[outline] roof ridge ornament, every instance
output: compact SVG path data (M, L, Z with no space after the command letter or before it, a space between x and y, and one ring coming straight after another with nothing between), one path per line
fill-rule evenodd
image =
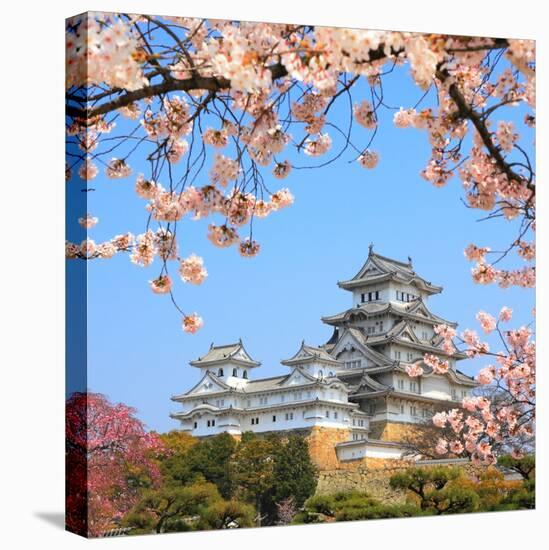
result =
M374 247L374 243L372 241L369 246L369 254L370 256L373 252Z

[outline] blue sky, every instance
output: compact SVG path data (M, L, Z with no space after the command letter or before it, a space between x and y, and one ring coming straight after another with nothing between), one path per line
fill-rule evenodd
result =
M215 249L206 238L207 221L184 220L178 227L180 252L184 257L193 252L203 257L210 276L201 287L187 285L175 278L175 293L185 312L197 311L204 319L205 325L195 336L182 333L179 315L167 297L152 294L147 282L158 275L161 266L157 260L148 268L135 267L126 255L88 262L88 313L87 318L88 388L135 407L149 428L164 431L178 427L167 415L178 408L169 396L189 389L198 379L198 372L187 363L205 352L212 342L222 345L242 338L249 353L263 365L253 373L262 377L287 372L278 362L296 352L302 339L315 345L327 341L332 331L319 318L351 307L351 294L338 288L335 282L352 277L365 261L371 241L379 253L404 260L411 255L417 273L444 287L444 293L431 299L430 308L442 317L459 322L460 328L477 328L475 313L480 309L496 314L504 304L515 310L514 324L530 323L534 291L474 285L470 275L471 264L463 257L463 250L470 242L499 249L515 238L515 225L498 221L479 222L482 212L468 209L459 201L463 194L460 182L455 178L444 188L436 189L419 176L429 157L427 134L413 129L399 130L392 125L392 112L381 110L379 129L372 148L380 153L380 162L376 170L366 170L350 160L355 156L348 150L337 162L318 170L296 170L281 184L290 188L295 197L295 205L254 223L254 238L262 243L261 253L254 259L241 259L236 249ZM134 194L135 175L146 170L143 148L129 159L134 175L122 180L107 180L102 171L92 184L96 191L87 194L89 212L101 220L89 233L97 243L127 231L143 233L146 222L145 203ZM396 108L414 106L422 92L412 84L406 67L395 71L385 80L385 103ZM346 99L332 113L332 119L346 126ZM357 129L354 142L365 145L370 135L367 130ZM290 155L290 161L300 165L312 163L309 157ZM265 172L266 184L273 190L282 185ZM460 369L473 374L478 365L461 362ZM357 89L355 100L369 97L363 88ZM519 111L508 110L508 119L520 120ZM133 126L118 118L119 132ZM207 183L207 167L196 185ZM521 266L523 262L514 258L507 265ZM422 105L427 106L435 97L431 94ZM339 141L332 132L335 152ZM83 269L69 266L70 273Z

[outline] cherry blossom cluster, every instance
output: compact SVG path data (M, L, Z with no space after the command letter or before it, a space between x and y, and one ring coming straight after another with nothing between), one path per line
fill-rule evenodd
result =
M464 398L461 404L461 408L435 414L432 419L435 426L442 428L448 426L452 429L454 439L442 438L437 443L437 454L444 455L470 456L474 462L487 465L496 462L498 452L511 452L518 457L531 448L533 439L535 420L535 346L530 328L524 326L514 330L502 330L499 324L511 321L512 309L503 306L497 319L486 312L479 312L477 318L485 334L497 332L500 337L504 350L496 353L491 353L488 344L480 340L476 332L468 330L461 335L461 340L466 346L465 351L468 356L491 356L495 363L486 366L477 373L476 380L484 390L481 394ZM442 325L439 334L447 329Z
M118 252L127 252L131 250L134 245L135 239L131 233L122 235L118 235L114 237L109 241L97 244L94 240L88 238L84 240L79 244L66 241L65 246L65 255L67 259L80 259L89 260L98 258L105 259L111 258Z
M362 168L375 169L380 158L373 146L381 108L387 108L382 99L382 81L394 66L407 65L417 86L432 96L434 107L404 106L393 114L394 126L424 131L432 149L421 175L438 188L449 183L455 174L462 181L468 205L509 221L521 220L520 236L511 246L524 262L534 262L535 246L530 234L535 228L535 172L524 146L524 129L535 127L535 50L533 41L293 25L92 13L70 19L67 28L67 133L82 153L77 174L88 182L97 176L101 163L108 178L124 180L132 174L130 155L146 147L152 174L137 176L135 192L147 202L147 214L160 226L157 232L150 228L127 247L134 263L148 267L157 255L162 259L164 271L150 285L156 293L172 286L164 263L177 258L176 225L185 217L199 219L216 214L225 218L208 225L208 239L217 247L236 246L243 257L256 256L260 247L251 234L243 240L239 228L294 202L288 189L270 190L265 178L286 179L295 168L285 155L290 146L321 166L340 157L339 142L359 153L354 158ZM503 269L487 259L494 251L471 245L465 255L476 264L471 272L475 283L530 287L535 285L535 267L529 264L517 269ZM129 137L113 134L104 148L102 137L116 128L114 112L138 124L130 153L103 162L102 156ZM80 245L68 244L68 258L110 257L119 250L113 242L97 245L89 239ZM348 132L330 117L333 104L347 99L351 123ZM500 107L525 109L524 125L500 116ZM496 52L503 52L507 65L497 69L490 56ZM362 81L369 89L368 99L351 95ZM366 147L353 144L357 130L368 139ZM445 353L452 351L451 338L442 338ZM444 369L443 363L430 359L432 369ZM76 163L65 169L69 178ZM147 30L151 24L156 29L154 35Z
M89 13L84 16L78 16L68 20L66 36L66 84L68 88L103 83L112 88L122 88L128 90L136 90L148 84L148 80L143 73L143 63L147 57L138 38L137 33L132 30L132 20L126 22L117 16L112 16L102 13Z

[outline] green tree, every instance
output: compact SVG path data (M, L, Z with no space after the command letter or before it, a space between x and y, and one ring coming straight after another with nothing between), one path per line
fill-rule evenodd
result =
M135 534L155 532L157 533L192 530L201 517L205 516L209 507L222 501L219 492L214 484L202 481L188 486L165 486L159 489L145 491L140 501L124 519L123 525L133 528L132 532Z
M276 437L259 437L254 434L245 433L237 447L230 465L230 476L234 485L235 495L238 499L254 505L257 512L256 524L260 525L263 519L270 518L272 514L274 487L274 458L281 445L280 438Z
M533 478L535 474L535 454L530 454L520 458L515 458L510 455L503 455L498 458L498 463L499 465L514 471L520 474L524 480L529 480Z
M291 435L285 444L279 446L274 456L273 478L274 488L273 495L275 502L279 503L291 497L296 507L300 508L308 497L314 494L317 482L317 470L310 457L307 441L300 435Z
M350 491L346 492L340 492L330 495L317 495L310 498L304 503L303 510L294 517L294 523L320 523L338 521L346 521L370 519L400 517L408 517L420 515L424 513L419 507L411 504L395 505L383 504L365 492Z
M436 468L411 468L393 475L390 480L390 486L394 489L402 489L410 492L423 512L440 515L445 514L471 512L477 510L479 503L479 496L471 486L461 486L453 482L462 477L462 472L457 467L438 467Z
M236 442L233 437L226 433L202 440L195 444L182 444L175 441L175 450L162 461L161 469L167 483L178 485L184 485L202 478L216 485L221 495L225 498L230 498L233 492L229 469L230 461L236 447Z
M204 512L198 527L204 529L221 529L238 527L240 528L254 526L255 510L253 506L236 500L222 501L221 500L210 505Z

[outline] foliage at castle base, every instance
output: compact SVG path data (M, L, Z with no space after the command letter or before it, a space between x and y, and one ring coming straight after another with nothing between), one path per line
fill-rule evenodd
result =
M410 468L391 476L390 485L394 490L406 492L406 502L402 504L385 504L363 492L354 491L337 493L332 495L321 495L313 496L305 502L303 508L294 518L294 523L317 523L386 518L411 517L416 516L525 509L533 509L535 505L535 491L533 470L530 458L522 460L523 464L517 466L521 462L508 456L509 462L523 470L528 469L529 475L523 480L506 481L502 473L493 467L489 467L476 479L469 478L462 469L455 467Z
M309 457L307 443L304 438L294 435L284 438L276 436L258 437L250 433L243 434L240 443L226 433L199 441L185 434L172 432L161 436L165 450L158 462L162 477L161 487L144 490L139 501L123 520L124 525L132 528L132 533L163 532L243 527L264 525L289 524L304 501L314 493L316 486L316 471Z
M122 404L111 404L104 395L94 393L73 393L66 402L66 463L67 481L66 523L69 530L82 534L97 536L113 526L113 522L119 521L136 503L143 488L159 486L161 479L159 470L154 458L155 454L161 451L162 443L156 435L146 431L141 421L136 418L134 409Z
M66 172L69 180L74 169L89 184L103 167L107 177L114 180L134 178L136 194L146 201L146 228L140 235L122 234L100 244L89 238L66 245L67 258L88 260L112 257L119 252L130 252L132 262L147 268L156 258L160 266L149 285L156 294L169 294L183 316L182 329L193 334L204 324L198 313L185 313L173 298L175 271L185 283L200 284L207 274L200 258L187 250L179 255L176 237L185 233L178 225L183 219L220 218L209 225L208 238L216 247L236 247L243 257L254 257L261 249L252 232L252 222L293 203L289 189L270 190L266 174L281 180L302 167L322 167L346 154L361 167L372 170L381 160L374 147L382 110L391 108L382 99L391 73L406 64L421 96L417 104L394 108L393 123L399 128L414 128L426 135L432 150L421 176L438 188L447 184L455 175L463 184L467 206L482 211L487 218L515 223L516 235L502 250L492 250L488 243L471 244L464 253L475 264L471 276L480 284L534 287L535 171L531 150L535 120L535 54L534 41L334 28L284 24L247 23L174 17L91 13L69 19L66 32L68 141L71 152ZM145 175L132 173L132 160L138 155L148 160L151 170ZM522 268L500 267L501 261L514 255L525 263ZM98 221L90 212L78 221L83 228L90 231ZM118 132L117 120L123 115L136 127ZM292 160L303 152L306 162ZM338 109L346 115L334 117ZM512 108L520 117L509 115Z

